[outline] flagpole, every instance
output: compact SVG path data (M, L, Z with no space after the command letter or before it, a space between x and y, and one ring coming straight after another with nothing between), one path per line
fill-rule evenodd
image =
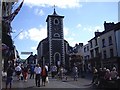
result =
M13 39L13 40L19 36L23 31L23 30L19 32Z

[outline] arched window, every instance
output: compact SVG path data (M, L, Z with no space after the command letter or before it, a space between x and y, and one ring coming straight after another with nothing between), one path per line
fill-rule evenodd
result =
M57 32L56 34L55 32L54 37L60 37L60 36Z
M62 61L61 60L61 56L59 52L56 52L54 55L54 64L58 65L58 62Z
M59 24L59 21L56 17L54 20L54 24L57 25Z

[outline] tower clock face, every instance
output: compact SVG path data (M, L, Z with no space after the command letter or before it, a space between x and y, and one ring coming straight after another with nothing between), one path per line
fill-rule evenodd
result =
M57 25L59 24L59 21L56 17L54 20L54 24Z

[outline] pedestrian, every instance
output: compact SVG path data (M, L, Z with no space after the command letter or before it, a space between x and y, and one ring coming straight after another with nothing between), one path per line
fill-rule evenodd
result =
M111 72L110 71L111 77L112 80L117 80L118 73L115 67L114 66Z
M12 86L12 82L13 74L14 70L13 70L12 66L9 66L7 70L7 77L6 84L6 88L7 90L9 83L10 85L10 89Z
M112 85L109 86L109 82L111 79L110 69L106 69L106 72L104 78L104 83L105 87L111 87Z
M64 69L62 66L60 66L58 74L60 80L61 79L62 80L63 79Z
M34 66L31 66L30 69L30 79L33 78L34 80Z
M36 77L35 75L35 80L36 86L40 87L40 82L41 70L41 66L40 68L39 64L37 64L34 70Z
M24 81L27 81L28 75L28 67L26 65L23 69L23 75Z
M48 77L48 72L45 66L44 67L43 65L41 74L42 80L42 85L45 86L46 80L47 75Z
M48 70L49 72L48 66L46 63L45 67L48 73Z
M103 71L99 73L101 73L101 78L99 87L100 86L102 88L106 85L106 81L104 77L105 77L106 71L107 70L105 66L102 70Z
M16 74L19 81L20 79L20 75L22 70L20 66L18 64L15 68Z
M48 65L46 64L45 63L45 67L47 71L47 74L48 74L49 71ZM48 75L47 76L46 78L46 82L49 83Z
M51 70L52 78L54 78L57 73L57 66L56 65L52 65Z
M107 81L111 80L111 76L110 71L109 69L106 69L106 72L104 77L106 81Z
M103 80L104 76L103 75L103 69L101 68L99 68L98 73L98 84L101 84Z
M78 70L77 66L74 66L73 69L73 73L74 81L77 81L78 75Z
M98 78L98 71L94 66L93 69L93 74L92 83L95 84Z

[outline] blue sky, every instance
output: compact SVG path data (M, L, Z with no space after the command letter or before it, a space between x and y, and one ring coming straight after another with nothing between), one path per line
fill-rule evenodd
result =
M37 53L36 49L38 45L39 42L43 39L47 37L47 32L46 21L47 15L51 15L53 12L53 6L56 5L56 10L57 14L64 16L64 36L65 40L67 40L70 45L73 46L77 43L82 43L86 44L88 40L89 40L94 37L94 32L98 30L101 31L105 30L104 29L104 25L103 27L104 21L110 22L114 22L117 23L118 21L118 4L117 0L113 2L112 1L110 2L91 2L87 0L83 2L79 2L82 0L43 0L24 0L24 4L17 16L14 19L12 23L12 28L14 33L12 33L12 37L14 41L14 43L19 53L21 58L25 58L24 59L28 57L28 55L21 55L21 52L34 52L35 55ZM19 3L14 6L15 9L19 4Z

